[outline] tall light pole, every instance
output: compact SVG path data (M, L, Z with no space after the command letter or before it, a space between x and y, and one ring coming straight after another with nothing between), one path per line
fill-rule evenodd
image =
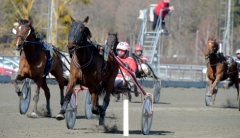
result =
M227 55L231 55L233 50L232 48L233 46L233 18L232 3L233 5L232 0L221 0L220 6L219 29L219 37L221 44L222 42L223 52Z
M53 45L57 46L57 19L56 15L57 17L58 4L58 0L49 0L48 5L48 24L47 37L47 41L48 43L52 43Z

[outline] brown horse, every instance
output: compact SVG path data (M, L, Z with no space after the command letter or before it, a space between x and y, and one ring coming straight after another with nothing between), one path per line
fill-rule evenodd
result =
M66 91L65 100L60 112L56 117L57 120L61 120L65 118L64 114L65 114L66 110L72 94L74 90L75 85L78 84L86 86L89 90L92 97L93 104L92 109L92 113L100 115L99 120L99 125L104 125L104 119L106 110L109 104L110 99L110 95L113 89L116 76L118 72L118 65L115 61L112 52L108 55L107 65L108 66L104 67L104 62L103 57L99 55L98 50L92 43L87 40L91 38L91 33L89 29L85 25L88 21L88 17L83 21L76 21L71 17L72 24L69 30L68 43L68 49L73 52L72 55L72 59L70 67L70 77L68 85ZM106 93L101 107L98 103L98 96L99 96L105 89ZM108 48L111 49L113 48Z
M53 49L53 51L46 48L47 45L42 41L36 38L34 29L31 25L32 21L24 20L18 20L19 25L14 32L16 35L16 49L21 51L20 56L19 69L17 73L12 76L12 81L15 87L16 92L21 99L24 99L25 97L24 93L20 91L17 82L28 78L32 79L35 83L35 93L33 99L35 103L31 118L32 117L38 117L39 113L37 110L37 104L39 100L40 86L44 91L46 99L46 107L47 111L44 116L51 117L50 102L50 91L46 83L46 76L49 72L54 75L59 84L61 100L60 103L62 106L64 98L63 93L64 88L63 75L63 71L62 62L56 53L56 47L48 47Z
M238 70L237 65L231 57L229 57L230 63L229 67L226 59L223 55L222 53L217 52L219 48L219 46L215 39L211 38L209 38L206 45L204 54L206 59L210 59L209 60L207 67L207 76L209 80L209 84L210 90L207 94L207 96L213 96L211 95L217 93L218 87L219 86L217 86L219 82L224 80L228 78L230 78L230 82L231 81L228 85L228 87L229 87L234 84L237 90L237 95L239 95L239 89Z

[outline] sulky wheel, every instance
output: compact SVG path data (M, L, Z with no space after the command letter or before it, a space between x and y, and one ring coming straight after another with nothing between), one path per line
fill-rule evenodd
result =
M72 95L66 111L66 124L68 129L73 129L73 128L75 124L77 114L76 101L76 96L74 92Z
M160 99L161 83L161 80L156 80L154 86L154 103L158 103Z
M29 79L25 79L25 80L22 87L22 92L25 98L23 99L20 98L19 104L19 108L20 114L25 114L28 110L30 102L31 96L31 88L30 83L31 85L31 80Z
M239 101L238 106L239 112L240 110L240 98L239 100L240 96L239 95L238 99L238 103Z
M92 115L92 99L91 95L89 91L86 92L85 105L85 116L87 119L91 119Z
M209 84L206 84L206 89L205 100L206 106L210 106L210 104L212 97L207 96L207 92L208 93L210 89Z
M150 96L147 96L143 103L142 107L142 111L141 126L142 134L147 135L150 131L152 123L153 117L152 102L152 100Z

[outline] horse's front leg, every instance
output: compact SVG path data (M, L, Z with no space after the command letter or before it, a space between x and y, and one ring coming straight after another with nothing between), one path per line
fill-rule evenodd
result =
M100 114L101 110L98 103L98 95L99 91L98 93L99 89L99 86L98 85L94 85L94 86L88 88L92 98L92 106L93 104L92 109L92 113L98 115Z
M217 92L217 87L216 86L218 85L219 82L221 81L221 77L220 76L222 76L222 75L218 75L218 76L216 76L216 79L214 80L214 82L211 82L212 83L212 85L210 85L210 90L209 93L207 94L207 96L212 96L213 93ZM210 81L209 82L210 82Z
M39 117L39 113L37 109L37 105L39 100L40 88L40 87L42 84L42 79L40 76L40 79L39 77L35 83L35 92L33 98L33 99L35 103L34 102L34 107L32 113L29 115L27 116L33 118L38 118Z
M70 77L69 82L67 86L65 95L63 104L58 115L56 117L57 120L62 120L66 117L64 115L66 112L69 101L70 103L71 96L74 91L74 88L76 84L77 79L75 78L71 78Z
M11 76L11 80L14 85L15 89L15 91L18 95L20 99L25 99L25 95L21 92L17 82L17 80L23 80L24 78L24 76L22 76L17 72L15 73Z
M109 104L110 100L110 92L108 91L106 91L106 95L105 95L101 109L101 111L99 121L99 125L105 125L105 118L106 110Z
M51 117L52 116L50 106L50 91L47 85L46 81L46 77L42 78L42 83L41 87L44 91L46 99L46 106L47 112L45 113L44 114L45 117Z

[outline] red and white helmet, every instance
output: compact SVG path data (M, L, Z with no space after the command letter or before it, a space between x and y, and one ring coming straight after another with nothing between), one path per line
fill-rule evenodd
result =
M136 51L137 50L141 50L142 52L143 48L141 45L136 45L138 46L135 46L134 50Z
M116 49L125 50L129 51L130 49L130 47L128 43L126 42L121 42L117 45Z
M130 48L129 44L126 42L121 42L117 45L116 50L124 50L125 52L125 53L121 55L119 53L118 55L119 57L124 58L128 57L129 52Z

